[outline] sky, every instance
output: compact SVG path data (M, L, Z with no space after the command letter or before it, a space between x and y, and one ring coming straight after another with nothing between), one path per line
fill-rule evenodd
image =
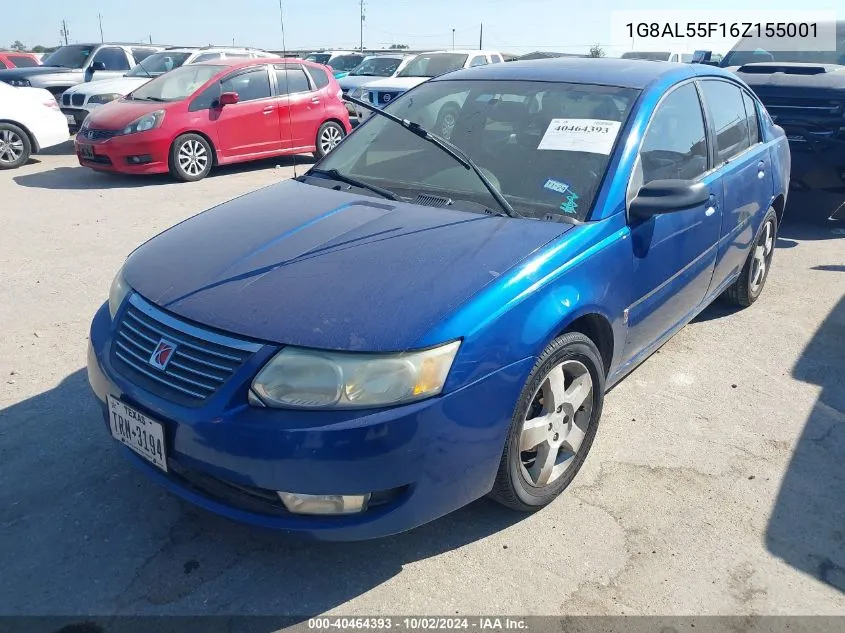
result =
M600 43L610 57L635 47L611 33L613 11L688 9L695 2L650 0L601 0L597 2L580 2L569 0L365 0L364 47L378 48L401 42L417 49L451 48L453 28L456 48L478 48L480 26L483 22L483 47L518 54L539 49L578 53L587 52L592 44ZM281 51L282 41L278 0L76 0L36 0L19 2L0 0L0 48L19 40L29 47L39 44L53 46L59 43L62 18L67 20L70 43L100 41L98 14L102 15L104 37L108 41L140 41L174 45L242 45ZM282 0L287 49L354 48L360 44L360 0ZM762 4L753 0L708 0L704 5L709 13L727 10L753 10ZM793 0L767 0L766 10L794 10L798 4ZM835 10L836 2L824 1L800 9ZM732 41L710 41L710 49L727 51ZM692 52L701 42L688 42L671 48Z

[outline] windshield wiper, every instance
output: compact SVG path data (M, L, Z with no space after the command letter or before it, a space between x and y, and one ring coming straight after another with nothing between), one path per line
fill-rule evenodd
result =
M343 94L344 99L382 116L398 124L421 138L428 141L439 148L458 162L467 169L473 171L499 205L510 218L522 217L503 196L475 162L470 159L463 151L445 139L428 131L417 123L398 117L379 108L368 102Z
M142 97L138 97L136 96L132 98L135 100L149 101L158 102L166 102L170 100L164 98L152 96Z
M399 197L392 192L379 186L373 185L344 174L335 169L324 170L316 168L311 168L305 175L315 174L326 176L333 180L339 181L352 186L368 190L390 200L398 201Z

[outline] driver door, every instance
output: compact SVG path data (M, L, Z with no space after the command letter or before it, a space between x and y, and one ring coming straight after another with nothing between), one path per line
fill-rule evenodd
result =
M125 50L119 47L109 46L105 46L100 48L95 54L86 72L86 81L93 81L120 77L132 68L132 66ZM93 69L95 64L102 64L104 68L97 70Z
M650 350L699 306L708 289L714 269L721 226L722 182L718 173L710 170L711 161L700 98L695 83L687 82L676 87L662 100L653 114L641 146L635 172L629 185L628 200L634 199L641 186L655 180L689 180L704 183L709 191L709 202L691 208L655 215L645 220L629 218L633 256L633 277L632 302L625 311L628 329L625 354L626 360Z

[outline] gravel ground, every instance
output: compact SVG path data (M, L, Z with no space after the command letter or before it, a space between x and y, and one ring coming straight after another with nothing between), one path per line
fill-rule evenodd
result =
M86 381L84 366L88 324L124 257L140 242L200 210L292 175L291 160L224 169L198 184L177 184L164 177L137 179L97 174L78 166L67 144L14 171L0 172L0 453L0 614L470 614L845 614L845 237L828 227L795 222L801 210L790 208L764 295L751 309L736 313L713 305L607 396L602 424L590 458L570 490L549 508L532 516L514 515L484 500L413 532L379 541L350 544L306 543L231 523L182 503L135 473L106 434Z

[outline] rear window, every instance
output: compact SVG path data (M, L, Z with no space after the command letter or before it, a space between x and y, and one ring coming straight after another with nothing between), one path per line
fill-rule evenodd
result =
M9 55L8 60L16 67L34 67L39 65L37 61L31 57L25 56Z
M326 72L321 68L312 66L308 66L308 71L312 78L314 82L317 89L321 89L329 85L330 81L328 76Z

